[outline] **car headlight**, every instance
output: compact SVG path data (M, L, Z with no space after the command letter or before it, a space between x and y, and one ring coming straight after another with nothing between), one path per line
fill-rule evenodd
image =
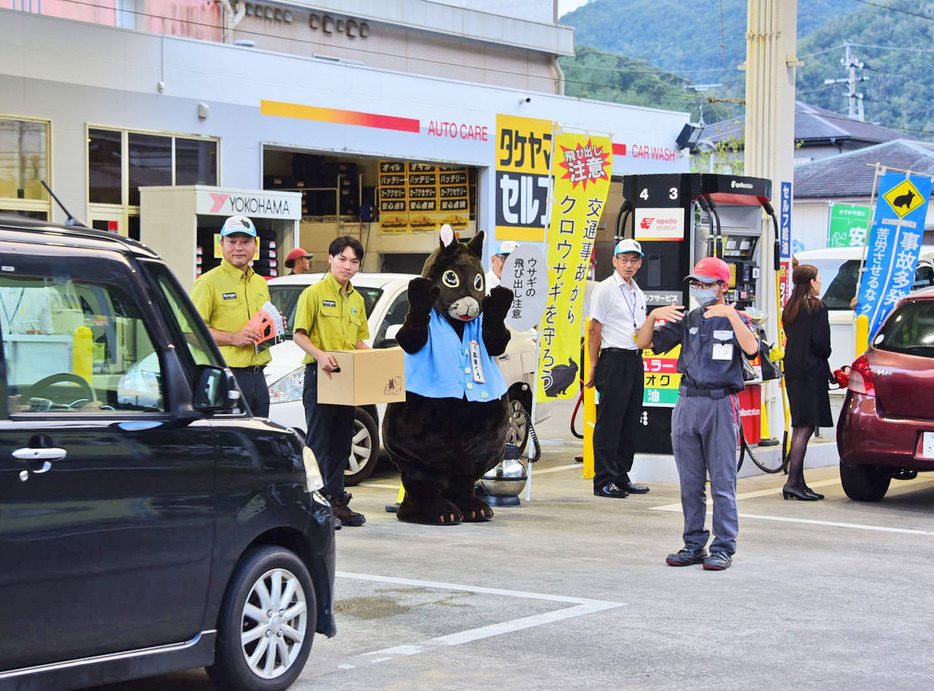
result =
M303 392L305 367L303 365L288 374L269 386L270 404L301 401Z
M314 453L308 446L303 447L303 460L306 476L306 487L308 492L315 492L324 486L323 478Z

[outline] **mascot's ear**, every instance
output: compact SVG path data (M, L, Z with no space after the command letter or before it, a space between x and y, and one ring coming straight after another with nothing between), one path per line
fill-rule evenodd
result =
M441 247L446 247L450 245L455 239L454 232L452 228L449 224L443 224L440 230L440 239Z
M478 231L476 235L467 243L467 249L479 259L482 259L482 250L484 238L485 236L484 231Z

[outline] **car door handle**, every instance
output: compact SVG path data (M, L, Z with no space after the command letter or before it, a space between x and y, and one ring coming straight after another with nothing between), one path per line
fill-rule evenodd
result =
M47 462L61 460L65 458L67 454L67 450L60 448L34 448L24 447L13 451L11 455L18 460L26 462L31 461L43 461ZM46 472L51 466L47 468L44 462L42 469L34 472Z

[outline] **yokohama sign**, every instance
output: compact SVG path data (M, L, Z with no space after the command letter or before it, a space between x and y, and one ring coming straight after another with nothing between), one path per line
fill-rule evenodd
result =
M301 215L300 193L266 192L258 192L234 190L222 191L224 190L199 189L197 193L196 214L228 216L238 214L259 218L300 219Z

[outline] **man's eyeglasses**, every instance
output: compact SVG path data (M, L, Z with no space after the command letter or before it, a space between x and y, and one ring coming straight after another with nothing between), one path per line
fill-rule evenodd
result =
M642 257L638 256L630 257L625 256L627 255L617 255L617 261L624 264L637 264L642 261Z
M693 288L708 288L715 287L721 284L720 280L712 283L705 283L695 280L689 281L689 286Z

